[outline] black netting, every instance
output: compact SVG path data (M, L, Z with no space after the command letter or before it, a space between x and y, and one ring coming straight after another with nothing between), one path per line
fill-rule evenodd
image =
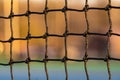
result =
M87 62L90 60L98 60L105 61L106 63L108 74L108 79L111 80L111 74L110 65L109 61L112 60L116 61L120 61L120 59L111 57L110 54L110 40L111 36L120 36L120 34L112 32L112 25L111 14L110 10L113 9L120 9L120 7L118 6L112 6L111 4L111 0L108 0L108 5L107 3L106 7L102 8L93 7L89 7L88 0L85 0L85 4L84 8L80 10L78 9L76 9L68 8L68 1L70 0L64 0L65 2L65 4L63 8L61 9L49 9L48 4L48 0L44 0L45 2L45 7L43 11L41 12L34 12L30 11L30 0L27 0L27 9L26 13L22 14L14 14L13 8L13 4L14 0L11 0L11 6L10 15L8 17L0 16L0 19L10 19L10 26L11 36L9 40L0 40L1 43L10 43L10 60L8 64L0 63L0 65L7 66L11 65L10 66L11 80L14 80L13 69L13 64L22 63L26 63L28 66L28 74L29 80L31 80L30 67L30 62L37 62L44 63L44 67L46 75L47 80L49 80L49 76L47 68L47 63L50 61L56 61L63 62L65 70L66 78L65 80L68 80L69 74L68 76L67 61L69 61L84 62L84 67L86 75L87 80L89 80L89 76L87 68ZM109 24L109 28L107 32L104 34L105 33L101 33L91 32L89 31L90 27L87 13L88 13L89 10L102 10L107 12ZM88 57L88 36L91 35L103 36L107 37L107 53L105 58ZM78 60L80 59L74 59L68 58L67 43L67 37L71 35L72 36L80 36L85 38L85 45L84 43L85 54L83 58L84 59ZM84 12L86 24L86 31L83 33L73 33L69 32L68 25L67 11L80 12ZM62 12L64 14L65 26L65 31L63 35L54 34L50 34L48 31L48 29L47 14L51 12ZM61 59L49 59L48 56L48 37L60 37L64 38L64 40L65 56ZM35 38L44 39L45 41L45 58L42 60L32 60L29 53L29 40L32 39L37 39ZM31 14L44 15L45 24L46 28L46 31L44 35L42 36L32 36L30 32L30 24L31 24L30 20L30 16ZM28 29L26 38L14 38L13 33L13 24L12 26L13 21L13 17L20 17L23 16L27 17L28 21ZM14 62L12 53L13 44L12 42L16 40L26 40L27 42L27 57L25 61L15 61Z

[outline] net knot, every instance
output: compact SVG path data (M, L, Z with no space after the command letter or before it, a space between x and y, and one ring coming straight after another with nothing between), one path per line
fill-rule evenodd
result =
M87 32L84 32L83 36L86 37L87 36L89 32L85 31Z
M29 16L31 13L32 12L28 11L25 13L25 16Z
M104 60L106 63L109 59L108 58L104 58Z
M64 62L68 60L68 58L66 56L60 61Z
M27 40L30 39L31 35L29 32L28 35L26 37Z
M13 64L13 59L10 59L9 64L9 65Z
M112 32L112 30L110 30L105 34L109 37L110 37Z
M109 32L110 33L113 31L110 29Z
M49 34L47 33L46 33L43 35L43 39L46 39L47 38Z
M14 16L14 12L11 12L9 16L9 18L15 17Z
M88 61L88 57L87 59L88 55L85 55L83 58L83 59L86 63Z
M63 12L67 11L67 7L65 7L62 9L62 13Z
M42 62L48 62L48 59L46 58L42 60L44 61Z
M46 60L48 57L46 54L45 56Z
M48 7L45 7L44 11L42 12L45 14L49 13L48 12Z
M108 4L105 8L106 11L110 10L111 6L111 5Z
M32 60L28 57L26 60L25 60L26 65L27 64Z
M48 62L48 57L49 56L45 55L45 59L43 59L43 62Z
M86 12L87 12L89 8L89 5L84 5L86 6L82 9Z
M104 59L105 62L111 59L109 53Z
M8 41L11 43L14 39L13 37L10 37Z
M65 31L63 34L64 38L65 37L69 36L67 35L68 31Z

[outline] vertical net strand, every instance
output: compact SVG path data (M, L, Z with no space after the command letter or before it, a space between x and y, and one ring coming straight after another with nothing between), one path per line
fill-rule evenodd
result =
M30 70L30 58L29 47L29 43L30 31L30 13L29 15L30 9L30 0L27 0L27 16L28 22L28 26L27 39L27 57L26 61L28 69L28 80L31 80L31 78L30 75L31 77Z
M46 32L44 36L45 36L45 53L44 66L45 66L44 69L45 67L46 79L49 80L48 70L47 67L47 62L48 54L47 56L48 52L48 41L47 34L48 36L48 31L47 18L47 12L48 6L47 8L48 4L48 0L45 0L45 5L44 14L44 18L45 22Z
M13 28L12 24L13 22L12 18L13 12L13 0L11 0L11 8L9 18L10 16L10 26L11 38L9 39L10 43L10 70L11 76L11 80L14 80L13 71L12 60L13 62L12 53L12 48L13 44L12 46L13 33Z

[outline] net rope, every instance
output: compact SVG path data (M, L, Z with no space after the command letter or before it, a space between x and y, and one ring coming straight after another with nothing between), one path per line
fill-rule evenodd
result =
M112 78L111 74L110 65L109 61L112 60L116 61L120 61L120 59L118 58L114 58L110 56L110 37L113 36L120 36L120 34L112 32L112 23L110 10L114 8L115 9L120 9L120 6L112 6L111 4L111 0L108 0L108 5L107 3L106 7L102 8L93 7L89 7L88 0L85 0L85 4L84 8L80 10L78 9L76 9L68 8L68 0L64 0L65 2L65 4L63 8L61 9L49 9L48 6L48 0L44 0L45 2L45 7L43 11L41 12L34 12L30 11L30 0L27 0L27 9L26 13L22 14L14 14L13 9L13 0L11 0L11 6L10 15L6 17L4 16L0 16L0 19L9 19L10 21L10 26L11 36L9 40L0 40L1 43L10 43L10 59L9 63L5 64L6 63L0 63L0 65L5 66L10 66L11 80L14 80L13 69L13 64L22 63L26 63L28 67L28 79L31 80L30 67L30 62L37 62L44 63L44 67L46 75L46 79L49 80L49 76L47 67L47 63L50 61L57 61L62 62L64 63L64 67L66 76L65 80L68 80L69 74L68 76L67 61L84 62L84 67L86 75L86 79L89 80L89 76L87 68L87 64L88 60L98 60L105 61L108 73L108 79L111 80ZM101 10L106 11L108 16L109 22L109 29L105 34L101 33L90 32L89 29L89 25L88 14L87 14L89 10ZM107 37L107 53L105 58L88 57L88 36L91 35L103 36ZM68 58L67 43L67 37L71 35L74 36L81 36L85 38L85 44L84 50L85 48L85 54L83 59L81 60ZM86 28L87 28L85 32L83 33L70 33L68 29L68 24L67 13L66 13L67 11L82 12L84 12L86 24L87 24ZM63 35L53 34L48 33L48 27L49 27L47 23L47 14L51 12L63 12L64 16L65 24L65 31ZM64 38L65 56L61 59L49 59L48 56L48 37L62 37ZM30 58L29 49L29 41L30 39L34 39L36 38L45 39L45 58L42 60L33 60ZM32 36L30 32L30 15L33 14L44 15L45 24L46 28L46 33L44 35L40 36ZM13 24L13 18L16 17L20 17L22 16L26 16L28 20L28 29L27 36L24 38L14 38L13 33L13 27L12 22ZM16 40L27 40L27 57L25 61L15 61L14 62L12 53L13 44L12 42Z

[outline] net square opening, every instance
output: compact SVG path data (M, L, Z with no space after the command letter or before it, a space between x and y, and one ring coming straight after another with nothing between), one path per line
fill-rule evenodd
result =
M28 21L27 17L21 16L23 17L14 17L13 20L12 26L13 30L13 34L14 38L26 38L26 37L28 34Z
M120 6L120 0L111 0L111 5L114 6Z
M14 64L12 65L13 71L13 75L15 80L19 80L20 79L24 80L28 80L28 69L27 64L23 63L19 63L21 64Z
M94 36L92 35L88 37L88 57L92 57L101 58L105 58L107 54L107 50L108 44L107 37L103 36Z
M102 11L101 9L101 11L97 10L98 11L94 10L90 10L90 12L89 10L87 14L88 16L88 21L90 29L88 30L91 32L102 33L106 33L108 30L110 25L109 24L109 20L108 15L106 11ZM102 17L101 18L101 16L102 16Z
M31 80L46 80L46 76L44 67L44 63L32 62L30 62L30 70L31 76Z
M83 62L79 62L69 61L67 63L68 77L69 80L86 80L86 75L84 70L84 66Z
M63 34L65 31L65 17L63 13L61 12L50 12L49 14L48 12L47 18L48 28L48 32L51 34Z
M120 44L119 40L120 42L120 37L118 36L113 35L112 37L111 35L110 42L111 45L110 48L111 53L110 51L111 57L117 58L120 58Z
M85 4L85 0L69 0L68 3L68 8L75 9L83 10L82 9L84 8Z
M86 29L86 23L85 16L83 12L78 12L68 11L67 14L67 18L68 22L67 20L68 24L68 31L71 33L84 33Z
M10 19L0 19L0 40L8 40L9 39L11 35L10 24Z
M120 71L119 67L120 69L120 65L119 61L115 61L111 60L110 62L110 66L108 67L110 67L110 71L112 76L111 77L112 80L119 80L120 78L119 73L120 75Z
M92 80L97 79L101 79L102 77L102 80L107 80L108 79L108 75L107 66L105 62L103 61L96 61L98 60L95 61L91 60L93 61L88 61L87 64L87 70L89 75L89 79Z
M49 62L48 61L47 66L49 77L50 80L59 80L57 79L61 80L64 80L65 78L65 73L64 64L61 62L57 62L53 61L55 62Z
M33 12L43 12L43 11L45 8L45 0L30 0L30 10Z
M65 48L64 44L65 46L64 42L64 38L54 37L49 37L48 40L48 58L53 59L62 59L64 57L65 53L65 49L64 46Z
M120 25L120 21L119 23L120 19L119 17L118 17L120 13L120 10L118 9L111 9L111 13L112 25L112 29L113 33L117 33L120 34L120 26L119 28Z
M0 63L5 63L5 64L9 63L10 57L10 44L8 43L4 43L0 42Z
M33 60L43 60L45 57L45 40L43 39L30 39L29 44L30 42L29 47L30 58Z
M76 59L81 60L84 56L85 51L84 50L85 43L84 40L85 40L84 37L76 36L69 36L67 39L67 46L68 58L72 59Z
M44 15L42 15L32 14L30 17L30 32L32 36L41 36L45 34L46 28L45 24Z
M14 14L22 14L26 13L27 9L27 0L13 0L13 10Z
M11 1L9 0L0 0L0 16L8 17L10 14L11 5Z
M102 8L106 7L108 4L108 0L88 0L89 7L93 7Z
M63 0L48 0L48 9L62 9L63 8L65 4L64 5L65 1Z
M21 61L26 60L27 56L27 41L25 40L15 40L14 42L13 40L12 47L12 57L14 61Z
M11 79L10 66L0 66L0 77L1 79L6 80Z

